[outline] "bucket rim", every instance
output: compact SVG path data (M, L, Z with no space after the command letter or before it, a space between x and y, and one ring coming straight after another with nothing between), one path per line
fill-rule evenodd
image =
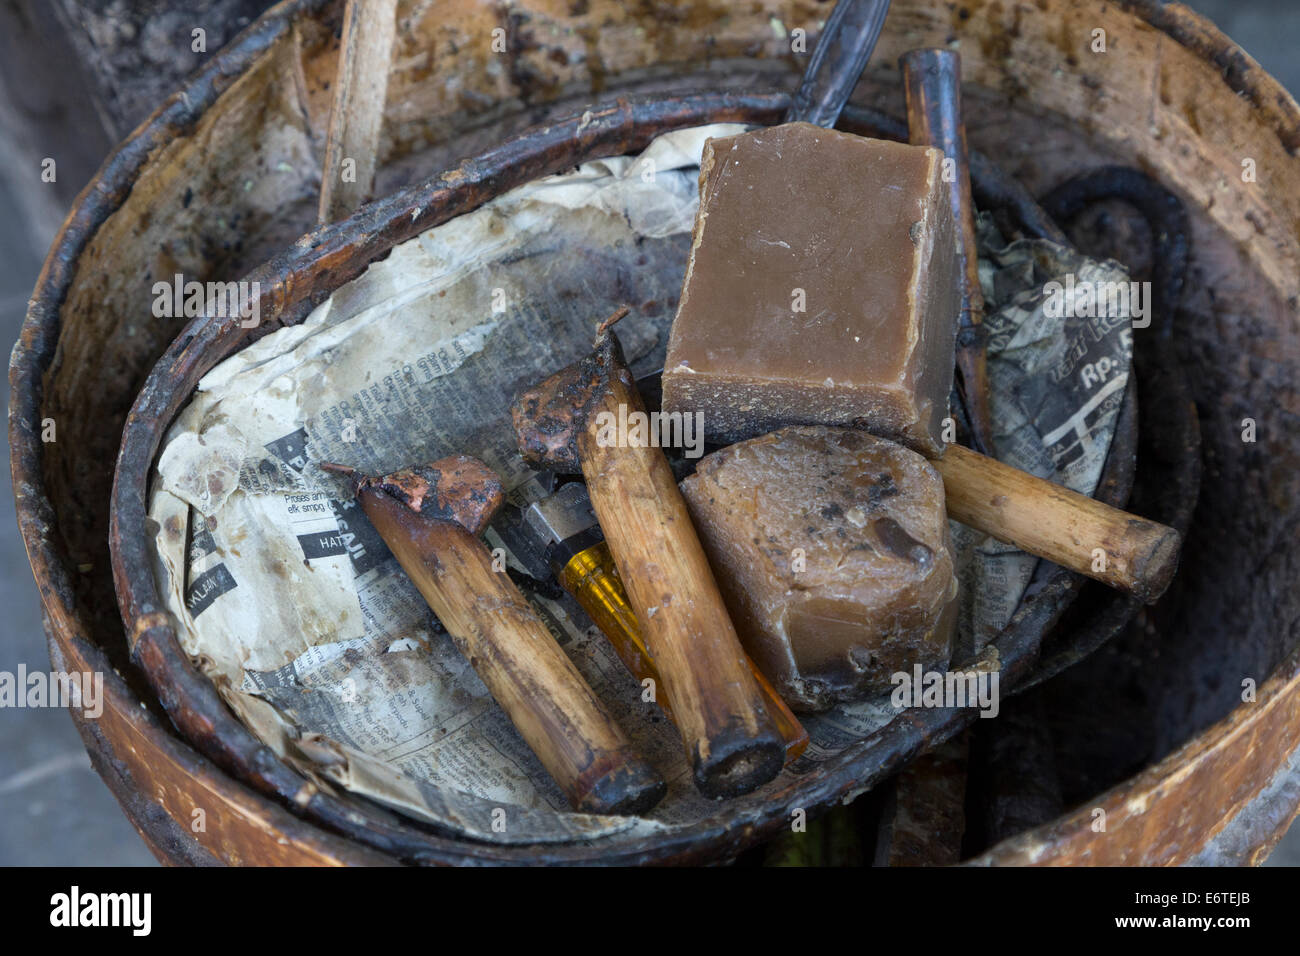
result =
M297 19L335 5L337 0L284 0L255 21L209 61L112 152L76 200L45 259L10 361L9 438L17 520L48 620L47 628L58 634L89 634L75 597L71 570L60 548L57 514L45 483L40 411L44 396L44 382L53 365L62 322L61 311L77 271L79 260L105 221L124 205L138 176L160 146L188 130L257 59L291 30ZM1210 21L1179 4L1165 4L1155 0L1120 0L1117 6L1138 16L1213 67L1227 86L1253 103L1293 159L1300 151L1300 106L1284 88ZM1268 693L1281 693L1295 683L1286 679L1300 671L1300 655L1291 654L1260 688L1261 703ZM155 720L138 707L139 698L109 669L105 688L126 703L135 720ZM1232 715L1199 733L1188 745L1225 731ZM1174 753L1146 771L1172 775ZM450 840L458 858L464 855L465 842ZM141 728L152 735L157 727Z

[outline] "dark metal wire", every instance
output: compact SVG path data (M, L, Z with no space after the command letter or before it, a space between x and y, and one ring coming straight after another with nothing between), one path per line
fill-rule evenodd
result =
M1149 517L1171 526L1186 536L1199 495L1202 464L1200 453L1199 424L1187 379L1174 352L1174 331L1190 258L1190 220L1180 199L1145 173L1128 167L1107 166L1072 177L1043 196L1040 206L1059 224L1066 227L1094 204L1118 199L1134 208L1148 223L1152 245L1153 334L1135 336L1134 370L1140 393L1141 422L1137 481L1148 502ZM1015 689L1018 694L1044 682L1092 654L1122 631L1142 607L1140 602L1122 595L1103 593L1087 605L1087 613L1069 618L1062 629L1045 641L1045 648L1058 644L1059 650L1047 654L1030 676Z
M878 39L890 6L890 0L839 0L827 21L816 46L810 63L785 115L785 122L804 121L828 128L834 126L867 64Z

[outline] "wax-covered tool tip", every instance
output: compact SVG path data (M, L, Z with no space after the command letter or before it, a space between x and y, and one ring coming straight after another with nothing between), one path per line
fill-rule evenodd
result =
M589 412L609 391L613 379L632 385L620 343L610 327L626 310L621 308L601 323L592 352L533 386L520 392L510 410L520 452L527 464L573 475L581 471L578 449L578 435L586 430Z
M351 477L354 494L369 489L385 492L413 511L427 517L454 521L476 535L481 533L504 502L504 488L498 476L489 466L473 456L457 454L422 465L412 466L378 477L365 475L350 467L331 463L321 463L322 469Z

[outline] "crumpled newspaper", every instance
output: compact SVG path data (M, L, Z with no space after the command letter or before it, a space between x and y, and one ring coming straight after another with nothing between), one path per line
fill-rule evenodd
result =
M714 815L718 807L695 792L677 734L570 597L531 596L542 618L638 748L669 782L669 796L645 817L617 818L574 813L360 512L343 481L316 466L334 460L376 475L457 452L478 456L498 472L516 505L538 498L543 489L517 455L507 407L516 392L589 351L594 322L625 302L634 308L618 331L635 372L660 367L681 283L697 202L698 164L705 138L738 133L743 127L719 125L662 135L640 156L601 160L524 186L401 245L323 303L300 325L276 331L212 369L166 436L151 493L157 579L185 648L252 732L319 785L363 795L458 835L508 844L585 840L624 830L648 834ZM1098 479L1128 368L1128 324L1046 319L1041 294L1045 275L1114 275L1119 267L1091 262L1049 243L1023 242L987 250L982 277L990 303L990 373L1000 452L1011 462L1089 494ZM1005 623L1018 602L1035 560L954 525L961 547L965 643L977 649ZM804 775L896 716L887 695L804 720L813 743L785 774ZM1117 365L1102 393L1076 382L1069 368L1104 359ZM762 790L730 805L763 800Z
M1096 261L1048 240L1025 239L1006 245L988 216L980 217L978 232L981 288L986 298L991 415L994 423L994 443L1000 460L1091 497L1099 481L1128 382L1132 355L1132 322L1128 309L1116 309L1114 315L1088 317L1082 303L1060 302L1060 308L1048 308L1050 283L1073 275L1075 290L1105 288L1106 283L1128 283L1128 272L1116 261ZM1033 574L1037 558L952 521L961 590L961 620L954 661L974 653L992 641L1014 614Z

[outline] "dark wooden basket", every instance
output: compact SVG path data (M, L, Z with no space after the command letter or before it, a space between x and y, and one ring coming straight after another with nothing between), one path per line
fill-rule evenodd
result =
M286 3L261 18L117 152L78 203L46 265L14 359L11 437L20 520L44 598L56 666L107 670L105 717L81 728L102 772L158 853L170 859L243 862L508 861L693 861L723 859L781 825L790 794L770 795L777 810L729 808L672 844L606 844L546 849L486 847L434 835L378 809L319 793L248 736L183 657L147 578L142 484L162 431L203 371L246 343L247 330L198 322L176 341L146 385L147 373L179 328L141 317L152 279L180 270L195 278L238 278L262 259L263 314L289 325L395 244L512 186L590 155L636 151L658 129L726 118L771 121L784 105L780 95L738 92L793 83L801 64L778 55L768 10L667 22L594 0L587 12L555 18L524 3L504 23L511 37L510 70L492 80L473 44L499 24L491 4L449 3L402 24L389 95L379 201L346 222L305 234L314 210L313 149L319 147L334 54L334 3ZM1043 3L1011 12L972 4L965 13L920 0L896 5L873 68L855 96L859 104L902 113L892 62L905 47L962 39L971 141L1036 191L1108 161L1141 166L1183 195L1192 210L1196 255L1179 346L1199 407L1210 468L1185 555L1181 590L1142 622L1161 661L1149 679L1184 706L1154 715L1160 740L1187 744L1065 818L994 848L989 860L1130 862L1190 860L1240 815L1247 854L1266 848L1296 807L1293 797L1251 803L1297 745L1300 678L1294 576L1297 514L1295 399L1300 124L1295 103L1222 36L1181 9L1150 4ZM892 723L878 739L843 755L797 795L808 809L853 795L956 726L950 715L932 711ZM1074 583L1062 574L1002 639L1004 679L1029 676L1043 630L1060 612ZM690 88L739 91L691 97L616 100L582 127L554 122L546 132L507 142L508 133L593 100ZM120 619L108 570L109 467L126 413L142 384L146 387L123 437L123 461L113 499ZM785 4L772 8L786 26L816 25L816 4ZM426 182L453 157L506 141L476 160ZM1094 26L1111 37L1105 63L1088 61ZM1240 705L1239 674L1261 684L1256 702ZM59 422L59 442L42 446L39 425L48 416ZM1260 441L1243 445L1237 421L1255 418ZM1106 839L1091 832L1093 806L1108 811ZM244 188L288 166L275 190ZM193 809L206 810L207 830L190 833ZM1243 157L1255 160L1256 182L1241 181Z

